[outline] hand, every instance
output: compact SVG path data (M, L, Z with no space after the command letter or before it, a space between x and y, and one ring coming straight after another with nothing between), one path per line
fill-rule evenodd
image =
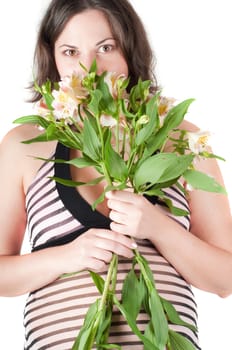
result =
M136 244L128 237L120 233L105 229L90 229L85 233L81 235L73 241L63 247L65 254L62 254L65 264L65 273L69 273L77 271L86 270L91 270L97 272L102 271L106 268L106 264L110 262L113 253L126 258L132 258L133 254L132 249L136 248Z
M154 228L157 227L158 219L162 218L162 221L165 216L151 203L147 199L141 195L136 194L128 191L114 191L112 192L107 192L106 196L108 199L108 206L111 210L109 216L112 221L111 225L111 229L116 232L121 233L135 238L146 239L150 239L154 234Z

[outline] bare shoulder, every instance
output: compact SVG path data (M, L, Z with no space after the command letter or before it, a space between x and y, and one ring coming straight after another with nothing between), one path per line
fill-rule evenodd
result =
M5 135L0 144L0 161L4 168L6 173L8 173L12 181L19 182L23 183L25 193L36 173L41 165L42 161L36 159L36 157L49 158L54 152L56 145L56 141L50 142L38 142L27 144L23 143L23 141L29 140L34 138L40 134L41 132L36 126L27 124L29 125L23 125L17 126L13 128Z
M27 124L25 125L20 125L15 127L8 131L8 133L4 136L2 141L1 143L1 147L10 147L11 145L15 145L16 143L20 143L20 145L23 141L33 138L37 136L42 132L34 125Z
M183 130L185 130L189 132L195 132L199 131L199 127L191 122L185 119L184 119L180 125L180 129Z
M0 154L4 153L6 155L10 155L10 154L14 157L19 155L24 156L31 154L32 155L36 152L36 156L40 155L42 157L46 157L46 153L50 154L50 152L55 148L55 142L38 142L27 144L23 143L23 141L29 140L39 136L42 132L34 125L26 124L28 125L23 125L17 126L13 128L4 136L0 145Z

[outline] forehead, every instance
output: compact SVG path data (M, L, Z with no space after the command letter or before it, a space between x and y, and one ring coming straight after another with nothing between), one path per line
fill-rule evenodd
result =
M102 36L113 37L112 31L108 21L104 13L98 10L86 10L82 12L73 16L67 23L57 40L59 42L64 40L85 41L91 41L102 39Z

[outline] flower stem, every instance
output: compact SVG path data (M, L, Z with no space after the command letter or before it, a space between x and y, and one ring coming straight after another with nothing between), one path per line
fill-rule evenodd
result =
M117 279L117 275L118 257L116 254L113 254L109 266L107 274L105 281L103 290L98 309L98 315L95 321L93 326L93 330L90 344L91 346L89 350L92 349L92 345L94 344L99 325L101 321L102 313L104 312L104 308L108 306L110 309L111 315L112 313L113 304L112 301L112 296L115 292ZM101 164L104 175L106 180L108 184L112 186L112 182L110 177L107 171L104 161ZM108 338L108 333L109 329L106 329L104 333L105 333L104 342L106 342Z
M109 305L112 309L112 301L111 303L112 296L112 292L113 294L115 290L117 271L117 267L118 259L117 255L114 254L111 260L104 285L104 287L96 315L96 317L91 326L91 332L90 337L88 340L87 346L85 346L84 350L91 350L96 340L96 337L98 332L99 326L102 320L102 316L104 312L105 306ZM111 283L112 283L113 289L112 291L111 287Z
M136 260L140 267L141 272L147 287L150 293L154 288L155 288L155 287L149 277L144 266L144 264L141 258L141 256L138 250L136 249L134 249L134 253L136 258Z
M105 279L104 287L102 295L100 302L99 309L101 311L106 303L109 292L110 291L111 293L110 287L113 276L117 275L116 274L117 272L117 268L118 256L115 254L113 254L113 256L111 260L107 274L106 281ZM116 285L115 277L114 277L113 286L113 287L115 290L115 283ZM114 293L114 289L113 291Z

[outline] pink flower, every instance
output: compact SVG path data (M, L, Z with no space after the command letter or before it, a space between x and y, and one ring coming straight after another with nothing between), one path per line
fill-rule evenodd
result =
M82 82L83 76L81 76L77 74L74 72L71 76L67 76L63 77L61 81L59 83L60 90L67 94L75 100L77 104L85 100L88 95L88 91L83 87Z
M125 75L121 74L122 75L117 75L116 73L112 72L107 72L105 76L104 77L104 81L108 86L110 93L113 97L113 98L117 98L119 94L120 89L123 82L123 81L127 79Z

